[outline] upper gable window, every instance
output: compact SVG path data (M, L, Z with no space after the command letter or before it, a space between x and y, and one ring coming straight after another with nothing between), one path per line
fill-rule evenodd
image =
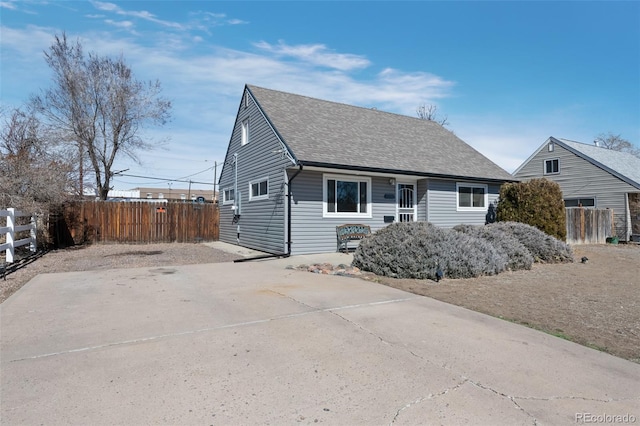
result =
M246 119L242 122L242 140L240 144L245 145L249 143L249 121L250 120Z
M559 160L557 159L553 159L549 160L545 160L544 167L544 173L545 175L550 174L558 174L559 172Z
M486 210L486 206L488 205L488 189L486 184L456 183L457 193L457 211L474 210Z

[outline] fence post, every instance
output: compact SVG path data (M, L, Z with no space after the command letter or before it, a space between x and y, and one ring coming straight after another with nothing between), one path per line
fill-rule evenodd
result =
M14 252L15 220L15 208L8 208L7 225L9 229L6 235L6 241L9 246L6 251L6 263L13 263L14 259Z
M30 220L31 227L30 232L30 236L31 240L30 245L30 251L34 253L37 251L37 223L35 214L32 214Z

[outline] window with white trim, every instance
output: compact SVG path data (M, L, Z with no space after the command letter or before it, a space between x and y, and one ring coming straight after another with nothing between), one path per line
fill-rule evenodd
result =
M250 120L246 119L242 122L242 136L241 145L245 145L249 143L249 121Z
M233 203L235 199L234 192L235 192L233 188L227 188L223 190L223 204L231 204Z
M458 183L456 184L457 198L457 211L474 210L486 210L488 205L488 188L486 184Z
M557 159L553 159L549 160L545 160L544 167L544 173L545 175L552 174L558 174L559 172L559 160Z
M252 201L252 200L267 199L269 195L268 192L268 178L258 180L249 182L249 200Z
M344 175L323 175L323 217L330 217L359 218L365 217L371 219L371 179L364 177Z

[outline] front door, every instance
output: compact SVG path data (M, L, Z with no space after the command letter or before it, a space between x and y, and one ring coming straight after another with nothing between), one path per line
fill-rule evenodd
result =
M416 220L415 189L415 183L397 183L397 213L396 218L398 222L410 222Z

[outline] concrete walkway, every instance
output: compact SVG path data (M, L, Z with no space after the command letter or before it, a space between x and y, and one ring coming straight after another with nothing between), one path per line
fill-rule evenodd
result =
M233 263L39 275L1 305L0 423L10 425L52 424L97 425L128 424L222 425L251 424L408 425L424 424L531 425L575 425L601 419L621 423L623 419L640 424L640 366L533 330L447 304L358 279L289 270L284 266L324 261L323 257L295 257L287 259Z

